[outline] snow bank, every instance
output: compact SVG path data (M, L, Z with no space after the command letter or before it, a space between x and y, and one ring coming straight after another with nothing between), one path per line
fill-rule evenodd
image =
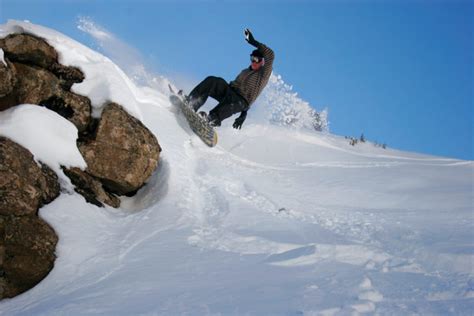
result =
M84 169L87 165L79 151L76 145L78 134L77 128L73 124L56 113L46 108L36 105L25 104L14 107L5 111L0 111L0 135L7 137L31 151L37 162L41 161L47 165L58 174L63 185L69 188L70 180L62 173L61 166L70 167L77 167Z
M67 66L75 66L80 68L85 75L85 79L82 83L74 84L71 90L76 93L90 98L92 103L94 116L99 117L102 109L106 102L112 101L120 104L132 115L138 119L142 120L142 115L138 107L135 86L122 70L117 67L110 59L73 40L54 30L27 22L10 20L5 24L0 26L0 39L8 35L14 33L29 33L43 38L56 49L59 55L59 62Z

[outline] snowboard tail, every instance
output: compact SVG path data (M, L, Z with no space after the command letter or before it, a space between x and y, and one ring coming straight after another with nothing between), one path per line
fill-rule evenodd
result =
M192 130L204 143L210 147L214 147L217 143L218 138L215 129L202 117L198 114L187 104L185 102L181 96L175 93L170 85L170 90L172 93L169 99L172 104L180 108L189 125Z

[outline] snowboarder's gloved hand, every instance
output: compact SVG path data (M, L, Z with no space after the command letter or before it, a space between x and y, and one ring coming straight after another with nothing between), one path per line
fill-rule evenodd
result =
M245 120L247 115L247 111L242 111L240 116L236 119L233 125L233 128L237 129L241 129L242 125L243 124Z
M247 27L244 31L246 41L250 44L256 47L257 47L258 43L255 39L253 35L249 29Z

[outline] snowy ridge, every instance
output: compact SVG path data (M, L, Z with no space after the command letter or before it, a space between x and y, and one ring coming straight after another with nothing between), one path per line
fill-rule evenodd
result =
M343 137L273 124L258 119L249 122L238 132L225 123L219 130L219 145L211 150L195 137L159 88L139 87L107 58L52 30L24 22L11 21L0 27L1 36L19 27L44 37L61 52L63 60L87 70L85 82L74 86L75 92L93 94L99 109L101 100L131 101L131 111L139 113L144 123L157 137L163 150L159 168L144 188L131 198L122 198L122 209L100 208L87 204L78 194L64 194L40 210L40 215L54 227L59 236L56 265L50 275L37 286L21 296L0 302L0 315L133 315L286 315L409 314L470 315L474 307L473 200L472 192L474 163L377 148L369 144L351 147ZM102 39L108 31L100 27ZM256 109L253 117L261 118Z

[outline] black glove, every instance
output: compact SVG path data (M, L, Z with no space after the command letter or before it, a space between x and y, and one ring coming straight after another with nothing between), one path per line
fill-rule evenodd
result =
M258 43L255 39L253 35L249 29L247 27L244 31L246 41L250 44L256 47L257 47Z
M237 129L241 129L242 125L243 124L245 120L247 115L247 111L242 111L240 116L236 119L233 125L233 128Z

